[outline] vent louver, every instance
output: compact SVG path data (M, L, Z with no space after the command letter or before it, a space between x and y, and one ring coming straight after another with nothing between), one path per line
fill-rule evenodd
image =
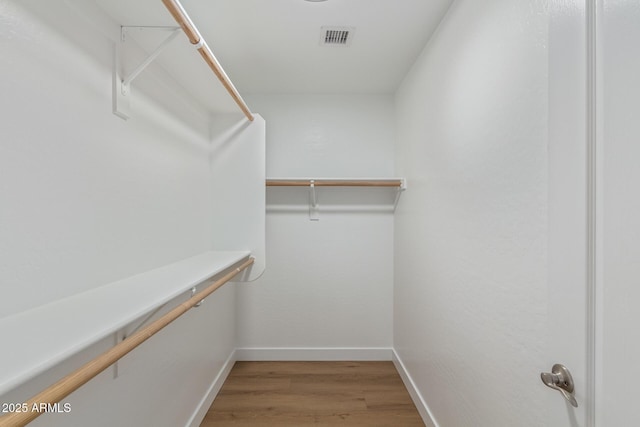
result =
M321 30L320 44L328 46L350 46L353 37L354 28L346 27L322 27Z
M338 44L345 45L347 42L349 34L349 31L328 30L325 34L325 44Z

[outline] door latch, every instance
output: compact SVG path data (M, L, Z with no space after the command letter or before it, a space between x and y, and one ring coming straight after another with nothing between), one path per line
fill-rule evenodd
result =
M543 372L540 374L542 382L547 386L553 389L560 391L564 397L573 407L578 407L578 405L574 393L574 383L569 370L563 364L554 364L551 373Z

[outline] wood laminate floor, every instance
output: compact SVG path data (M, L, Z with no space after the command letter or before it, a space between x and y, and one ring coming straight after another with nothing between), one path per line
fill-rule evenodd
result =
M420 416L392 362L237 362L207 414L200 427L249 426L294 426L298 427L313 426L399 426L403 427L424 426Z

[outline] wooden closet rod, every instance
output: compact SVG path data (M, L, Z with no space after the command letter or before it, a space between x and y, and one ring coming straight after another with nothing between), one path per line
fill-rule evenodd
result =
M315 187L326 186L349 187L395 187L402 188L403 184L401 179L380 180L338 179L293 179L289 180L277 179L266 179L266 186L272 186L276 187L281 186L288 186L309 187L312 180Z
M187 36L189 40L197 49L203 58L242 111L249 121L253 121L254 117L239 93L234 86L202 37L178 0L162 0L164 4L176 21L181 27Z
M238 267L217 280L204 290L196 294L147 326L139 330L121 342L41 392L23 404L27 412L13 412L0 418L0 427L20 427L24 426L46 411L37 411L40 404L54 404L59 402L120 359L169 324L186 312L223 285L235 277L239 273L254 263L254 258L250 258Z

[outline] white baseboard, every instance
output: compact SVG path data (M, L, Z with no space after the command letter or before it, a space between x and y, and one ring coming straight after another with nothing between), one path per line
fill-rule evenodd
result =
M426 402L417 388L414 382L396 351L393 348L392 353L392 360L404 383L418 411L427 427L439 427L439 426Z
M392 360L393 352L393 348L238 348L236 351L236 357L238 361L388 361Z
M209 388L186 425L188 427L199 427L205 416L223 385L237 359L236 356L236 350L234 350L226 360L221 370L211 384Z
M399 356L393 348L237 348L231 353L192 416L186 425L188 427L198 427L202 421L229 374L236 361L368 361L393 361L411 397L427 427L439 427L429 408Z

